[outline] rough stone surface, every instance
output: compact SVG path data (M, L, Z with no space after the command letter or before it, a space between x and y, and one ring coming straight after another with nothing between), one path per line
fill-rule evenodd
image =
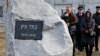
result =
M42 0L9 0L8 3L9 1L8 11L6 17L6 56L72 56L72 46L73 46L71 38L69 34L68 29L66 25L63 20L62 21L60 17L59 17L57 12L47 3ZM15 20L33 20L35 21L40 20L44 22L43 26L43 30L42 35L43 36L42 40L34 41L36 40L21 40L15 39L14 35L15 31Z

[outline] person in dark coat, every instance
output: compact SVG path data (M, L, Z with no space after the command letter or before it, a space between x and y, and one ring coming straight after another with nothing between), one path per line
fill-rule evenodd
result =
M78 8L78 14L77 12L76 16L78 20L77 24L76 25L76 49L77 47L79 51L83 51L84 48L83 47L81 43L81 36L82 38L81 34L82 36L81 32L82 26L82 21L84 18L83 8L84 7L80 6Z
M72 14L72 8L71 7L67 7L66 10L66 12L65 13L61 15L61 18L64 20L68 27L69 31L70 34L73 42L73 56L75 56L75 53L74 55L75 51L75 35L76 31L75 33L76 29L76 25L75 27L77 21L76 17Z
M86 52L86 56L91 56L92 54L94 43L94 37L93 32L94 34L95 23L94 19L91 18L91 12L89 11L88 10L85 14L84 21L83 19L82 26L82 42L85 48Z
M100 33L100 6L96 6L96 12L93 16L93 20L94 19L96 24L95 29L96 33L95 42L95 51L98 51L99 50L98 46L98 42Z

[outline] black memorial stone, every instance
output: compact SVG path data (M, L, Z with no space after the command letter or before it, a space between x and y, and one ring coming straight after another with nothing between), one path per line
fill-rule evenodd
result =
M43 21L35 21L29 20L31 21L25 21L21 20L20 22L20 20L16 20L15 27L15 39L26 40L41 40L42 39L42 35L43 25Z

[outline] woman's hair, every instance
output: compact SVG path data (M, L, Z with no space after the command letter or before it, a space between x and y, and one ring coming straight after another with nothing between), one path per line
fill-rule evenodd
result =
M92 13L90 11L86 11L85 16L86 18L88 13L90 14L90 17L92 17Z

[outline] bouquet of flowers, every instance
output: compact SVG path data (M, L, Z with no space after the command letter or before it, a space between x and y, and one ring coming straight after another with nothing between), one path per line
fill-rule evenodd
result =
M76 20L75 16L72 16L70 17L72 22L74 22Z
M66 21L67 23L74 22L76 20L75 16L71 16L67 18Z
M90 24L88 24L87 27L88 30L92 28L92 25Z

